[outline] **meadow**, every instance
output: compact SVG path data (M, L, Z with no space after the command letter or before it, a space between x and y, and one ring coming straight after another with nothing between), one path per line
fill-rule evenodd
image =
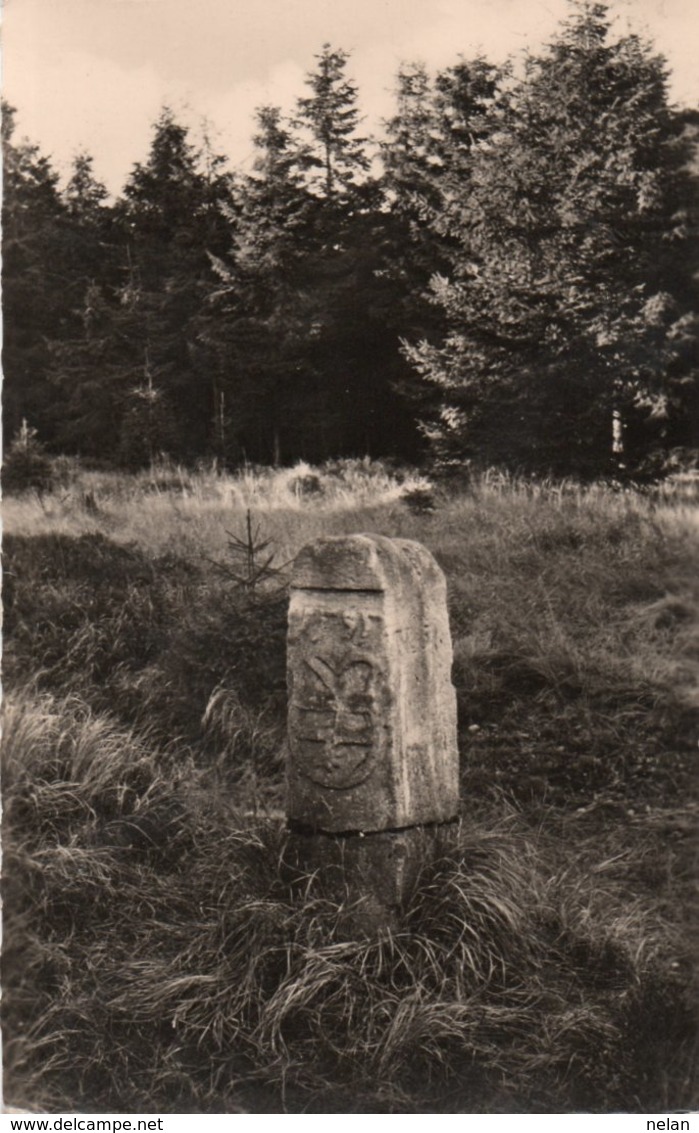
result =
M138 475L90 470L60 459L49 490L16 492L4 499L5 713L3 750L5 935L3 989L6 1101L21 1108L51 1112L649 1112L696 1108L699 927L695 784L699 715L699 513L691 491L523 481L494 472L446 489L415 473L364 461L225 474L212 467L192 472L164 463ZM459 717L463 812L457 842L423 868L399 931L374 940L347 940L341 911L318 892L311 877L292 888L283 871L286 583L288 562L315 536L359 531L416 539L430 548L447 575Z

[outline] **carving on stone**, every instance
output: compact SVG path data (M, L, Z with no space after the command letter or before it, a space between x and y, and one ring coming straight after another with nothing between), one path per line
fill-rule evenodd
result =
M290 711L290 737L298 772L321 788L346 791L365 782L374 767L381 732L379 717L379 689L382 679L381 668L375 656L357 647L368 645L367 619L359 612L347 611L340 614L320 614L307 619L301 630L301 662L294 675Z
M290 591L287 673L289 699L288 790L287 814L292 822L326 833L373 832L451 820L458 812L458 754L456 740L456 699L450 679L451 651L444 576L426 549L416 544L371 534L322 537L301 550L296 560Z

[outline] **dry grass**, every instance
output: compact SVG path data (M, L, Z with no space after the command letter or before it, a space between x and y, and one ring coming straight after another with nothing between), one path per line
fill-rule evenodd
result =
M218 471L215 466L192 473L177 466L160 465L150 471L130 474L86 471L75 465L64 478L64 484L52 493L27 492L8 497L4 503L5 531L24 535L61 534L72 536L102 534L121 542L133 542L155 555L175 551L193 556L222 554L225 546L225 527L242 525L248 508L264 518L282 552L298 550L294 532L308 524L309 537L322 533L329 514L339 518L367 507L384 507L429 484L421 475L405 471L393 473L366 459L329 464L319 471L303 463L286 469L248 469L234 475Z

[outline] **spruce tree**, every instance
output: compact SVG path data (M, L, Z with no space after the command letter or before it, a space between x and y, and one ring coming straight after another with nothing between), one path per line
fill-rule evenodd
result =
M306 269L311 241L313 200L303 178L309 162L309 152L296 138L277 107L257 109L253 173L238 184L232 208L228 210L229 246L224 255L211 257L217 278L199 312L197 340L215 384L215 445L217 453L229 462L243 459L271 463L304 455L304 440L322 412L322 403L314 399L315 378L307 359L307 344L313 332L312 308L306 297Z
M313 165L307 180L318 203L314 217L314 246L311 252L310 275L313 281L314 329L309 358L320 377L325 403L333 408L324 428L323 445L327 454L413 455L414 428L395 387L405 368L399 355L399 331L391 315L396 298L395 286L386 269L386 250L391 238L392 222L385 207L385 194L379 179L371 175L371 153L368 139L361 135L357 87L346 73L349 55L326 44L316 58L317 68L306 77L310 93L298 100L297 122L309 139Z
M65 447L132 464L145 463L159 450L190 459L206 452L214 413L211 379L196 350L194 319L212 271L207 253L221 252L226 228L219 206L231 200L231 180L222 170L223 158L202 154L190 140L189 133L166 107L156 121L147 161L136 164L112 213L108 239L111 254L103 272L89 282L81 297L81 332L55 345L51 377L66 399L62 437ZM67 189L69 208L81 207L86 226L95 217L99 190L90 181L90 171L81 163Z
M108 459L114 454L114 430L119 418L113 395L112 372L120 352L119 340L113 335L109 309L120 282L120 253L118 233L115 227L114 206L109 202L107 188L95 176L92 156L83 152L74 157L71 174L61 195L66 217L63 224L69 281L66 292L70 302L71 322L48 342L47 379L50 386L56 423L55 444L63 450Z
M31 426L39 429L42 440L52 441L55 422L51 390L46 380L49 358L48 342L64 333L70 333L71 313L70 271L66 258L66 212L58 187L58 175L36 145L16 137L15 109L3 103L2 125L3 183L2 225L3 229L3 424L7 444L26 418Z
M117 278L118 247L114 223L114 209L105 185L94 175L92 155L82 151L73 159L71 175L61 195L66 214L65 230L70 273L71 302L75 323L83 321L95 288L114 286ZM52 349L55 354L56 344L52 342Z
M95 178L92 155L83 151L76 155L73 161L72 172L63 194L69 215L78 219L83 223L99 223L103 215L108 192L104 184Z
M360 116L357 103L358 93L356 85L345 73L349 55L342 50L333 49L327 42L316 57L318 67L307 75L306 81L311 91L310 95L299 98L296 125L308 131L311 145L310 162L315 172L310 181L319 194L329 200L335 196L350 193L357 188L371 164L366 152L367 139L358 135Z
M381 146L386 217L383 273L394 283L395 295L389 315L400 339L438 341L447 331L446 312L436 303L430 302L429 285L433 277L447 274L460 245L447 220L456 198L464 200L469 190L471 149L495 127L496 119L490 112L502 76L499 70L480 57L471 62L462 60L431 78L422 64L404 64L397 73L396 112L385 124L386 137ZM426 414L435 398L434 388L418 378L410 366L399 378L399 386L416 412Z
M529 59L523 81L509 86L491 103L484 141L454 147L453 174L445 183L447 206L432 225L455 242L447 272L432 281L433 300L445 314L449 329L441 345L422 343L408 351L421 376L440 395L439 411L424 425L439 461L457 466L469 460L534 470L587 475L620 472L620 464L638 463L643 451L619 453L619 427L672 415L677 386L687 378L678 357L678 336L688 331L687 316L673 291L673 276L682 260L684 236L678 215L685 156L677 119L668 106L663 62L633 34L612 41L606 5L583 3L543 55Z
M347 55L324 47L317 70L307 81L312 94L298 100L299 115L287 122L277 107L258 110L253 174L239 183L229 254L215 263L221 282L201 312L200 342L208 347L219 394L218 436L227 458L279 462L302 458L317 461L333 456L396 451L413 428L390 383L394 367L405 368L399 352L399 335L386 316L393 296L392 285L380 271L385 222L378 185L367 176L370 158L358 133L357 91L344 74Z

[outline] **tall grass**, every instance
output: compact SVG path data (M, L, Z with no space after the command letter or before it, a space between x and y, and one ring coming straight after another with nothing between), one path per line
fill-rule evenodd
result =
M33 1109L247 1112L559 1112L574 1109L660 1110L691 1105L692 1014L677 973L685 957L650 904L630 903L600 869L592 876L563 844L534 834L508 809L471 815L443 856L426 863L398 932L372 940L346 940L341 909L315 891L313 877L292 888L280 866L286 837L279 822L244 819L193 765L173 767L172 758L71 702L19 697L8 705L5 753L7 947L5 957L6 1088L13 1103Z
M134 541L154 553L185 549L187 553L218 553L225 544L224 526L240 522L248 509L272 518L275 538L283 543L282 533L308 521L320 531L328 513L342 514L366 507L383 506L429 487L427 479L407 470L388 471L370 460L346 460L328 464L318 471L303 463L284 469L244 469L236 474L223 473L214 466L193 472L166 463L135 474L89 471L72 465L63 476L63 483L52 494L27 492L7 497L4 504L6 531L32 535L55 533L73 536L100 533L123 542Z

